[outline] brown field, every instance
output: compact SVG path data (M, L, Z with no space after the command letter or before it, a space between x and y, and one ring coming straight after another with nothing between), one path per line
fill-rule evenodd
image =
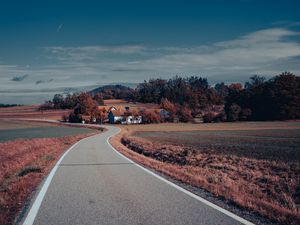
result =
M107 105L115 105L127 103L127 101L122 99L106 99L108 100L104 100L104 104Z
M83 131L78 134L78 132L71 136L65 136L64 133L60 133L61 137L45 138L34 138L32 135L31 139L18 139L4 142L0 142L0 224L12 224L16 216L24 205L26 201L39 184L48 173L57 160L62 154L67 149L76 142L83 138L95 134L100 131L95 130L91 130L87 132L85 128L65 128L70 130L78 129ZM27 130L38 128L56 128L55 126L48 124L24 121L16 121L10 124L5 121L0 120L0 124L6 126L7 130L2 130L4 131L23 132ZM48 130L52 132L57 132L57 130ZM61 130L66 134L65 130Z
M18 106L14 107L0 108L0 118L26 118L41 119L45 119L60 120L64 114L68 114L71 110L51 110L39 111L38 109L39 105L34 105L30 106Z
M141 103L135 102L137 103L132 102L124 101L126 100L116 99L112 99L108 100L104 100L104 104L107 106L115 106L120 108L125 108L126 105L132 109L143 109L141 108L148 109L158 109L159 107L159 105L158 104L150 103Z
M209 191L216 196L224 199L228 202L260 214L280 224L300 224L300 211L299 207L300 201L300 159L298 150L300 146L300 122L294 121L290 122L259 122L204 124L163 124L128 126L122 126L122 133L111 140L113 145L124 154L138 162L183 182Z

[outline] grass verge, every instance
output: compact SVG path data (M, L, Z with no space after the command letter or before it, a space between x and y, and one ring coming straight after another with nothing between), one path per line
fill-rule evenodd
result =
M67 149L72 145L83 138L96 134L98 132L96 131L92 133L56 138L37 138L28 140L22 139L0 143L0 155L1 159L0 164L0 224L7 225L12 224L16 216L20 211L22 207L35 189L52 168L57 160L64 152Z
M234 156L226 156L218 154L207 153L191 148L176 145L153 143L144 139L131 136L132 130L137 131L139 129L146 130L137 126L131 129L122 129L121 133L111 139L112 145L122 153L137 162L148 167L156 170L177 180L206 190L234 205L244 208L261 215L279 224L300 224L300 214L299 210L300 194L299 182L300 178L300 165L296 163L277 162L268 160L262 160L244 157Z

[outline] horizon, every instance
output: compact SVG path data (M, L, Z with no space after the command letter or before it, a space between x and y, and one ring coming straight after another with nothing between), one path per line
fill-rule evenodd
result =
M221 82L229 83L238 82L244 83L251 76L257 74L269 78L287 70L299 76L300 70L300 15L297 10L300 6L300 2L295 0L281 1L234 0L229 2L216 1L180 1L175 3L171 1L147 1L143 2L133 1L127 3L119 1L108 2L91 1L87 2L73 1L71 5L66 1L34 1L13 3L9 2L3 3L0 12L0 26L1 30L0 43L0 103L21 104L36 104L52 98L55 93L88 90L107 84L136 84L152 78L168 79L176 75L183 76L200 76L206 78L211 85Z

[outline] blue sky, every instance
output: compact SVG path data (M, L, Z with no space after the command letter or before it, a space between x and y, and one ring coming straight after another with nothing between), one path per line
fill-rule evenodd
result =
M219 82L244 82L252 74L260 74L269 77L287 70L299 75L300 69L300 1L236 0L186 1L41 1L0 1L0 102L29 104L42 102L56 93L72 90L87 90L103 84L114 83L137 83L147 79L156 77L169 78L175 75L200 75L208 78L211 84Z

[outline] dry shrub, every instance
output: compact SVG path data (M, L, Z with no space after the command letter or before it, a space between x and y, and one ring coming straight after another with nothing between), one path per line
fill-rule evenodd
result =
M296 163L277 162L273 161L253 159L231 155L227 156L202 152L192 147L153 143L144 139L130 136L124 129L118 136L112 138L111 143L121 152L135 161L172 177L178 180L207 190L217 196L224 198L228 201L236 205L258 213L276 222L283 224L300 224L300 213L299 209L300 197L300 186L299 182L300 178L300 165Z

